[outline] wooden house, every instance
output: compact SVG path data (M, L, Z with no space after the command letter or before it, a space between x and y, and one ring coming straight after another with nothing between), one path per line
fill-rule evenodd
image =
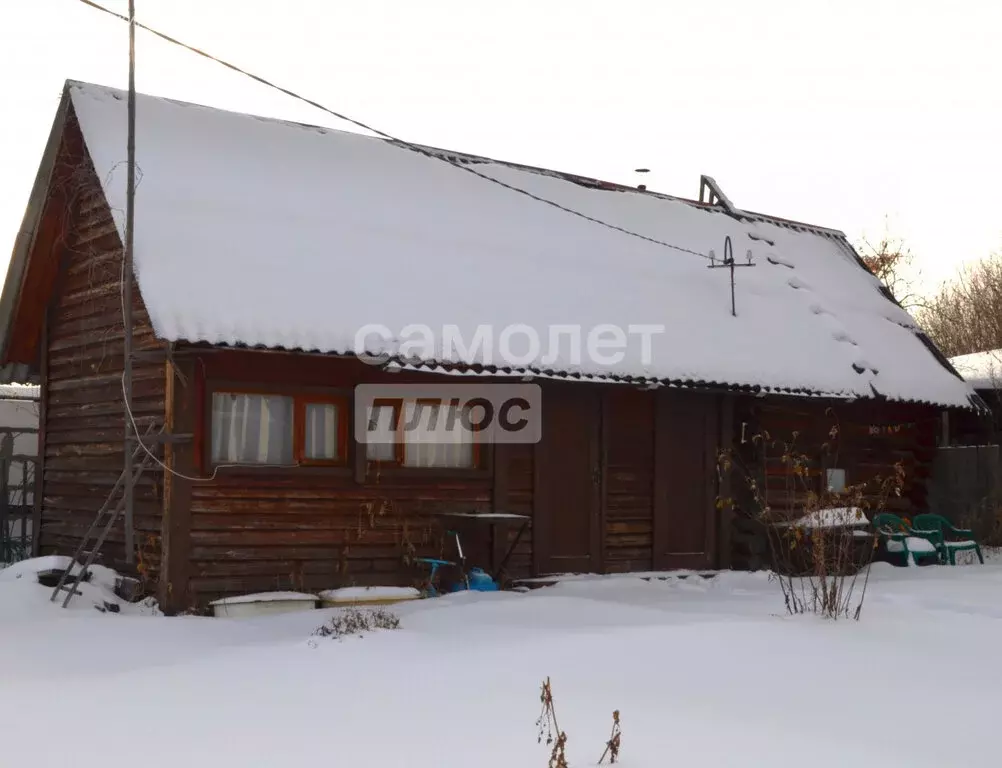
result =
M751 451L751 435L800 433L803 442L827 440L837 420L841 468L853 483L905 462L909 483L900 505L920 507L942 409L970 407L973 393L863 266L841 232L736 209L715 187L710 201L698 202L535 168L139 95L131 414L144 446L161 460L138 481L131 537L119 524L101 552L105 563L122 569L130 559L169 611L202 605L221 595L273 589L412 583L421 576L413 556L447 553L440 514L451 512L500 512L531 517L508 565L510 575L727 568L740 552L718 498L717 456L723 448ZM126 94L110 88L67 82L0 298L0 366L31 373L41 384L41 456L34 525L38 553L70 553L123 472L123 216L125 194ZM352 425L356 385L382 383L403 386L458 380L539 384L543 438L537 443L491 444L434 458L410 448L382 455L357 442ZM539 353L486 357L483 347L390 355L380 366L362 362L356 336L370 322L402 334L410 324L459 330L468 344L479 327L529 329L549 343ZM575 337L605 327L656 326L648 348L590 360L567 352ZM494 565L517 535L513 525L471 536L471 561ZM267 404L270 437L236 444L224 426ZM728 238L745 269L717 269Z

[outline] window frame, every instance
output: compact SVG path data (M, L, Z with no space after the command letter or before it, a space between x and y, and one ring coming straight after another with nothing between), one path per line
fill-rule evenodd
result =
M323 466L344 467L348 466L348 422L351 416L347 398L340 395L326 395L296 394L294 398L294 432L293 457L298 466ZM336 437L337 457L333 459L306 458L306 405L334 405L337 410L337 432Z
M380 468L385 467L403 467L404 449L402 434L402 415L405 398L374 398L370 407L374 410L378 407L389 407L393 409L397 435L397 439L393 444L393 459L373 459L368 456L368 444L366 443L360 452L362 453L366 464Z
M365 444L355 440L356 401L353 387L328 387L312 385L295 386L281 383L269 384L206 374L204 370L196 369L195 384L197 411L193 457L195 465L206 479L251 475L291 476L299 474L326 477L353 478L357 485L379 484L393 477L408 478L408 482L437 482L444 478L467 479L481 482L494 475L494 445L487 442L474 442L474 466L461 468L403 466L401 453L400 461L368 461ZM300 398L305 402L341 402L344 416L338 425L342 451L339 462L311 462L286 466L254 465L214 465L211 456L212 420L211 404L213 394L224 392L243 394L266 394ZM420 399L402 397L376 399L376 403L386 400ZM398 450L402 452L402 443L398 441Z
M200 421L202 432L198 444L202 452L200 464L204 472L210 473L221 472L288 472L307 468L323 470L338 470L342 473L349 473L351 462L349 425L352 415L351 398L341 390L300 388L277 385L272 386L220 380L216 381L206 381L202 398L204 413ZM259 395L291 398L293 402L292 438L293 463L289 465L215 463L212 457L212 401L215 394ZM338 407L337 439L338 459L306 459L305 454L305 416L307 404L330 404Z
M458 467L433 466L429 467L405 465L406 448L403 430L403 415L406 402L413 402L417 405L439 405L448 404L448 401L440 398L416 397L397 397L395 398L374 398L371 407L393 407L395 412L397 437L394 447L394 458L390 460L369 459L367 450L362 450L366 466L374 467L381 471L386 468L391 468L397 472L420 475L437 474L451 474L456 473L466 475L470 473L483 473L488 469L482 441L474 440L472 444L472 461L470 466Z
M206 412L207 426L205 450L209 470L213 470L217 467L257 469L266 468L274 468L281 469L295 466L296 457L295 434L294 426L295 422L295 399L291 394L268 390L260 390L219 388L211 391L207 394ZM293 463L288 465L265 463L245 462L222 462L216 463L213 459L213 400L216 395L235 395L273 397L282 397L292 402L293 430L291 437L292 457Z

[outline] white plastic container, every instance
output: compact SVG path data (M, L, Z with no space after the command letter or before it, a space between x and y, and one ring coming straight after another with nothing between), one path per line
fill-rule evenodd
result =
M319 600L318 596L310 593L286 592L265 592L219 599L210 603L215 617L238 618L261 616L315 609Z
M347 587L320 592L320 597L323 607L342 607L348 605L387 605L422 598L419 590L409 587Z

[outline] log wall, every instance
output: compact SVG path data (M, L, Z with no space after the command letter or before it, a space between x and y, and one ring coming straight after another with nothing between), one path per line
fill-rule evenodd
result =
M893 477L899 462L904 473L901 495L890 495L882 505L888 511L908 518L926 509L939 423L939 409L916 404L864 401L846 402L783 398L740 398L735 415L735 448L744 464L763 485L768 503L778 518L792 518L801 514L809 493L823 490L827 468L845 469L847 486L866 484L865 500L874 506L881 502L880 479ZM744 520L755 506L740 487L741 481L735 480L735 497L742 500L745 514L735 516L734 566L761 568L767 565L767 547L762 536ZM805 454L809 459L807 477L801 480L792 476L790 464L782 459L789 452Z
M428 571L412 561L415 556L454 557L454 544L444 536L439 511L496 511L532 516L538 513L537 484L548 480L539 476L536 457L558 445L556 436L544 435L541 444L497 445L488 450L483 467L475 471L373 471L351 439L348 466L323 468L224 468L213 471L205 459L209 426L206 412L212 391L243 387L289 394L300 389L348 397L358 383L428 383L442 379L415 373L388 374L354 360L302 354L193 347L176 351L181 376L175 378L173 405L168 407L174 431L196 433L193 446L174 446L170 460L177 471L200 478L192 482L170 478L168 522L169 561L168 594L175 608L203 606L216 597L243 592L277 589L318 590L351 584L421 584ZM660 439L662 458L684 456L694 440L701 451L718 437L673 430L669 422L656 434L655 411L659 400L681 402L676 411L716 413L719 396L645 391L623 386L598 386L600 409L580 417L601 419L601 445L595 444L601 496L597 535L602 547L595 569L616 573L652 569L656 506L655 452ZM716 512L711 498L677 489L661 501L666 552L686 551L685 566L715 566L717 553L711 544L698 556L689 541L673 549L671 528L691 514L707 517L697 529L713 532ZM498 564L514 540L519 524L498 525L493 541L482 523L458 524L470 564ZM534 534L531 526L524 531L505 568L508 577L519 578L551 572L546 563L534 561ZM543 383L543 407L576 385ZM707 478L691 478L701 486L713 483ZM565 519L575 519L575 510L567 510ZM551 498L561 498L559 485Z
M82 153L80 135L71 119L66 132L67 154L64 162L75 170L60 181L61 217L46 224L60 228L57 271L45 321L42 443L44 447L39 553L72 553L123 470L124 417L122 390L124 354L123 317L121 298L122 248L115 224L89 159ZM148 470L135 489L135 529L136 561L140 575L154 581L160 565L162 473ZM158 429L164 416L165 365L157 362L135 362L133 377L133 411L138 430ZM150 351L161 349L138 291L134 295L134 349ZM124 519L120 519L102 550L100 563L125 570Z
M347 467L223 468L213 471L206 460L208 432L207 410L211 392L250 383L266 391L289 392L290 387L343 395L351 402L351 390L357 383L429 381L420 375L388 374L354 360L310 355L225 350L197 352L183 364L185 385L175 387L176 431L193 428L196 435L194 450L181 446L173 450L176 470L201 478L190 483L171 479L171 562L176 564L172 580L173 601L178 607L202 606L212 599L229 594L279 589L318 590L350 585L417 585L425 579L428 567L412 562L417 556L454 557L454 545L445 539L435 513L445 511L490 511L493 505L493 455L485 456L486 470L458 472L376 470L367 466L353 440L349 439L350 461ZM524 455L515 454L510 471L516 508L524 508L529 490L524 485ZM490 560L485 541L463 539L472 563ZM521 559L530 540L528 536L521 548Z

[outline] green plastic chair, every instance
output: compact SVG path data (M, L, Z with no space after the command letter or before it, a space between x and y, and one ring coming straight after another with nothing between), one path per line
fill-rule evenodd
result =
M941 561L956 565L956 560L955 556L957 551L975 551L980 563L984 565L984 559L978 543L974 538L973 530L956 528L944 517L937 514L925 513L915 516L913 523L913 530L920 535L934 534Z
M908 531L908 527L900 516L889 513L879 513L873 517L872 523L875 528L881 531L886 531L895 533Z
M906 566L910 557L913 564L919 565L919 559L931 555L935 555L938 561L942 554L937 542L929 540L932 534L927 535L925 531L917 532L907 525L899 516L889 513L880 513L873 517L872 523L879 537L884 540L886 550L891 553L903 554Z

